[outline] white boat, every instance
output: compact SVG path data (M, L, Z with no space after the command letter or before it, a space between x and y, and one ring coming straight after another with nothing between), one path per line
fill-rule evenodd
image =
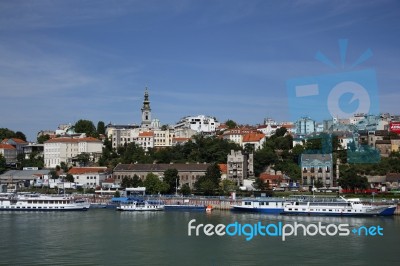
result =
M0 197L0 211L85 211L89 209L90 203L84 200L80 199L76 199L70 196L64 196L56 195L56 196L37 194L2 194Z
M234 211L251 212L257 212L269 214L279 214L283 212L284 208L286 205L292 203L282 198L267 198L263 197L265 198L254 198L244 199L238 204L232 205L232 210Z
M130 199L128 198L129 199L120 202L116 209L120 211L160 211L164 210L164 204L162 201L154 200L131 199Z
M339 198L309 198L299 199L285 206L284 209L283 214L308 215L317 215L350 216L389 216L393 215L397 205L375 205L362 203L359 198L347 199L341 197Z

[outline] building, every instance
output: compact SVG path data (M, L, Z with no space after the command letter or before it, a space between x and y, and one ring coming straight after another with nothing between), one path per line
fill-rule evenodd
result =
M7 166L8 165L15 164L17 161L17 151L15 147L9 144L6 144L0 143L0 154L5 158Z
M94 161L96 157L96 154L100 154L102 151L103 143L99 140L91 137L75 138L69 138L65 137L63 138L56 138L49 140L44 143L44 161L45 167L53 168L62 163L60 162L64 162L68 165L72 165L72 160L80 154L86 153L90 155L92 160Z
M212 164L200 163L195 164L193 163L188 163L184 164L120 164L115 167L113 171L113 175L116 183L120 184L124 177L133 178L134 175L137 175L140 179L144 181L146 177L150 173L157 175L161 179L162 179L166 170L170 169L174 169L178 170L179 180L179 185L180 187L185 184L188 184L190 188L194 188L194 184L200 177L205 175L207 168Z
M130 143L135 142L139 134L140 130L139 130L137 125L107 125L106 130L106 135L108 138L112 143L112 147L115 148L126 145Z
M43 185L46 180L48 181L49 176L51 171L47 170L38 170L37 168L34 170L11 170L6 172L1 175L0 176L0 183L3 184L19 184L19 188L24 186L26 187L38 184Z
M143 105L141 109L142 114L141 117L142 119L141 124L141 128L151 128L151 121L152 123L151 116L151 111L149 97L148 90L147 87L145 91Z
M238 186L242 186L244 182L244 179L250 178L254 176L254 169L253 154L244 154L240 151L231 150L231 153L227 157L227 178L231 180L237 182Z
M316 131L316 122L310 118L308 117L303 117L295 122L296 132L297 135L306 135L317 132Z
M244 135L242 141L242 147L245 148L249 146L252 147L252 150L255 151L261 148L262 148L263 145L265 141L265 134L257 132L252 132L254 133L249 133Z
M155 130L153 131L154 135L154 147L156 148L160 148L169 147L173 145L173 140L175 136L174 129L170 128L165 129L167 130Z
M95 188L101 185L103 181L112 177L111 169L107 169L107 167L72 167L67 173L73 175L74 179L74 182L79 186L87 188Z
M149 149L154 147L154 132L152 131L148 131L144 132L140 132L138 137L136 143L146 151L150 150Z
M21 139L15 138L8 138L10 139L5 139L0 143L4 144L8 144L16 148L17 154L23 154L24 152L24 147L28 145L28 142L25 141Z
M175 129L185 128L189 128L196 131L198 133L202 133L211 134L215 133L216 129L219 125L219 123L215 118L203 115L199 115L197 116L190 116L184 117L175 125Z
M319 182L325 187L331 187L336 185L336 180L334 180L333 171L333 163L332 154L304 154L304 152L301 156L301 164L302 186L312 186Z
M32 154L36 156L36 157L41 156L43 156L44 146L44 144L29 143L28 145L23 147L24 152L25 156L25 159L29 159Z

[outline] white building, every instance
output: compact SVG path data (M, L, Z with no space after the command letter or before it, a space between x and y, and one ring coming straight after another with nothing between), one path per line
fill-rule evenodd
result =
M5 159L7 164L16 163L17 159L17 152L16 148L9 144L4 144L0 143L0 153Z
M183 118L175 125L175 129L184 128L189 128L196 131L198 133L214 133L219 125L219 123L215 118L203 115L200 115L196 116L188 116Z
M101 153L103 145L102 141L91 137L85 137L83 138L57 138L49 140L44 143L44 161L45 167L54 168L62 162L69 164L71 163L73 158L83 153L87 153L93 155L96 153Z
M108 171L107 167L73 167L67 172L72 175L73 175L74 179L74 182L79 186L87 188L95 188L101 185L102 182L108 178L112 177L111 171Z
M145 131L147 132L140 132L138 137L136 143L140 146L146 151L148 151L149 148L153 148L154 146L154 132L150 131Z

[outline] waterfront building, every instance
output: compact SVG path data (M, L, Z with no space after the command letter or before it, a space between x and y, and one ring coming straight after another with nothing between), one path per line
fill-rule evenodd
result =
M113 175L116 183L119 185L124 177L133 178L134 175L137 175L140 179L144 181L148 173L152 173L158 176L162 181L164 174L164 172L169 169L175 169L178 171L179 179L179 185L180 187L185 184L188 184L190 188L194 188L194 184L200 177L205 175L207 168L212 164L202 163L194 163L178 164L173 163L169 164L120 164L115 167L113 171Z
M80 154L86 153L90 155L92 161L95 161L96 154L101 154L103 145L102 141L91 137L73 138L64 137L62 138L55 138L44 142L44 161L45 167L53 168L61 164L62 161L71 166L72 160Z
M302 186L313 186L318 182L322 184L322 186L329 187L336 185L336 181L334 179L332 171L333 167L333 163L332 154L307 154L303 153L301 156L301 164Z
M107 179L111 178L112 176L111 169L107 169L107 167L71 167L73 168L69 169L68 174L69 174L73 175L74 179L74 181L78 187L91 188L95 188L99 186Z
M50 170L39 170L36 168L31 168L33 169L25 170L10 170L0 175L0 183L9 185L12 184L17 184L21 187L24 186L32 186L39 185L41 186L45 184L46 180L48 180L50 174Z
M254 176L254 167L253 154L244 154L240 151L231 150L231 153L227 157L227 178L231 180L236 182L238 186L242 186L244 182L244 178L245 180Z

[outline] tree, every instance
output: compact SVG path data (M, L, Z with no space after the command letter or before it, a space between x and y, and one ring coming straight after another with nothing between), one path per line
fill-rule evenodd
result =
M180 193L184 195L189 195L191 194L191 190L188 184L183 184L180 190Z
M57 171L53 170L51 171L50 172L51 179L58 179L59 177L59 175Z
M234 121L230 119L228 119L225 123L226 126L230 129L236 128L237 127L237 123Z
M46 135L41 135L38 137L37 138L37 142L38 144L42 144L46 141L50 139L50 137L47 133Z
M105 135L105 123L103 121L99 121L97 125L97 134L100 135L100 134Z
M7 128L0 128L0 141L6 138L11 138L16 137L15 132L11 130L10 130Z
M258 176L255 180L254 185L255 188L259 190L264 191L268 189L269 184L267 184L259 177Z
M121 183L121 187L124 188L134 187L133 186L132 181L133 181L130 177L126 176L125 175L122 179Z
M236 182L233 181L228 179L224 179L221 183L221 187L222 191L226 194L233 191L236 191L237 187Z
M87 153L82 153L78 155L77 158L78 161L80 165L85 166L87 165L90 159L90 155Z
M339 185L344 189L351 189L349 190L354 191L357 189L366 189L368 186L368 179L365 177L358 175L356 169L353 167L348 167L348 168L342 171L341 169L341 176L338 181Z
M115 191L114 196L115 198L119 198L120 197L120 193L117 189L117 191Z
M5 173L6 167L6 159L2 156L4 155L0 154L0 173L1 175L4 171Z
M74 178L73 175L68 173L65 178L65 181L70 182L74 182Z
M152 173L149 173L149 175L148 173L144 182L144 186L146 187L146 191L150 194L154 194L163 193L169 190L169 185L161 181L158 177L158 176Z
M75 132L80 133L84 133L87 135L85 136L97 137L97 131L92 121L86 120L84 120L80 119L82 120L77 121L74 126Z
M170 186L169 187L168 193L170 194L174 194L176 190L176 189L179 185L179 181L178 170L176 169L168 169L164 172L164 176L163 181Z
M25 134L20 131L18 131L15 133L15 137L24 141L26 141L26 138Z

